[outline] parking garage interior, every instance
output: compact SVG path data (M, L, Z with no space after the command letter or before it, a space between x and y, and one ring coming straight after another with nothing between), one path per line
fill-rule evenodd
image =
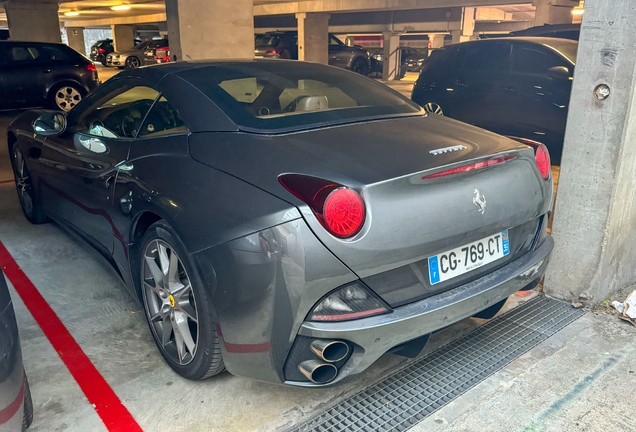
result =
M636 163L633 111L636 57L636 7L631 0L297 0L176 0L154 1L79 0L75 1L13 0L0 2L0 36L10 41L63 43L94 61L101 82L130 71L128 65L119 66L95 60L93 48L98 41L112 40L112 53L127 52L142 42L168 40L168 50L141 63L173 63L203 60L254 59L257 35L297 31L297 61L331 64L330 34L344 45L371 53L364 75L410 98L420 69L406 70L402 52L407 47L420 53L424 65L436 50L481 39L495 39L532 28L575 24L580 32L561 161L550 169L555 188L549 230L556 243L545 278L537 289L513 293L495 319L468 318L432 334L413 358L387 353L362 373L337 386L313 389L276 385L225 373L202 381L188 381L167 368L149 333L142 305L123 285L119 273L94 249L56 224L29 225L20 208L7 139L8 126L25 110L0 111L0 262L12 295L34 407L33 431L281 431L302 430L525 431L634 430L633 406L628 395L636 382L635 327L617 319L609 304L626 298L636 282L636 257L633 207ZM383 61L372 75L373 56Z

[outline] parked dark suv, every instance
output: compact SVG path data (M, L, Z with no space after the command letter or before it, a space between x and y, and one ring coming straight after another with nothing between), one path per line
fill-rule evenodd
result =
M426 62L413 90L412 99L431 113L448 116L498 133L541 142L549 148L553 163L560 163L573 74L576 61L578 42L565 39L537 37L511 37L507 38L487 39L446 46Z
M0 270L0 431L13 432L19 432L26 428L33 422L33 405L29 386L22 362L22 357L17 324L10 294L7 287L4 276Z
M103 40L99 40L91 46L90 54L90 58L92 61L101 63L106 66L106 59L108 54L114 52L114 44L112 39L105 39Z
M531 27L527 29L514 32L511 33L512 36L535 36L548 37L563 38L579 41L581 25L579 24L568 24L552 25L546 24L542 26Z
M287 31L283 32L270 32L260 35L256 38L255 57L263 57L289 59L298 59L298 33L295 31ZM348 46L333 35L329 33L329 65L344 68L365 75L369 73L370 69L370 60L369 53L361 47L355 46Z
M0 109L12 109L44 106L65 111L69 110L73 107L91 90L99 84L98 74L95 65L87 58L64 44L27 42L0 41Z

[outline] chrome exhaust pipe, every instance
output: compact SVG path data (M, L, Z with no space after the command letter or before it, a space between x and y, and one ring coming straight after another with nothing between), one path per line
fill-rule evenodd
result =
M332 381L336 376L338 372L337 368L331 364L321 362L317 360L307 360L298 365L298 369L307 379L316 384L326 384Z
M321 339L317 339L312 342L310 346L312 352L324 361L332 363L343 360L349 354L349 346L345 343L341 341L333 341Z

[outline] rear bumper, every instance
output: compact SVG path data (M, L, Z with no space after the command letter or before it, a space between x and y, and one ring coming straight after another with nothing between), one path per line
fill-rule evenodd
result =
M341 369L335 380L325 385L332 385L351 376L362 372L390 349L428 334L474 315L508 297L515 292L537 283L544 275L555 242L549 235L537 249L526 254L502 268L474 281L431 297L394 309L391 313L352 321L337 323L303 322L298 334L309 338L332 339L348 341L354 347L352 356ZM288 385L308 387L318 387L325 386L308 382L286 381Z

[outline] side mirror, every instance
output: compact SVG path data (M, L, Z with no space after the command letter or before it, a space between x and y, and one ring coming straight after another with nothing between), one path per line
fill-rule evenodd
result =
M564 66L557 66L549 69L548 70L548 76L556 80L563 81L570 80L570 72L568 68Z
M67 124L66 116L62 113L58 112L46 112L38 117L33 124L33 129L36 134L43 136L52 136L61 134L65 131Z

